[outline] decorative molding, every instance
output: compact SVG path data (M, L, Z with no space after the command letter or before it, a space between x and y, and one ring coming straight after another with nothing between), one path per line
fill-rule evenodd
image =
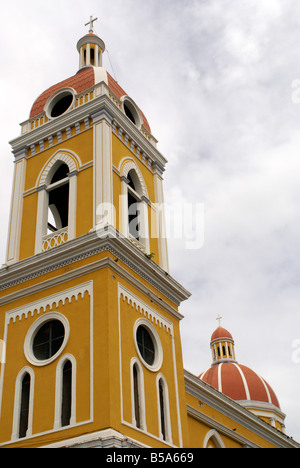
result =
M165 318L158 312L152 308L132 293L126 288L119 283L119 298L125 302L133 307L143 315L151 322L155 324L158 324L160 328L164 330L172 336L173 336L173 326L172 322Z
M61 302L64 306L67 300L70 304L74 297L77 302L80 295L83 298L86 292L91 296L93 292L92 289L93 285L91 281L90 281L53 295L47 297L10 311L6 312L6 321L8 325L12 319L14 324L17 318L21 320L28 317L30 313L32 317L36 312L38 315L42 312L45 312L48 306L51 310L58 307Z
M51 169L57 161L61 161L67 164L70 173L78 172L82 165L80 158L77 154L67 149L60 149L55 154L51 156L42 169L37 179L36 186L42 186L46 184L46 180L49 173Z
M120 260L134 272L177 305L190 297L190 293L177 282L154 262L147 259L144 254L119 232L114 230L103 231L104 235L102 239L100 233L92 232L86 235L69 241L55 248L41 254L19 262L8 267L3 267L0 271L0 291L23 283L79 261L93 256L105 251L109 252ZM0 303L6 301L6 297L2 296ZM178 319L183 318L177 312Z
M45 122L9 142L14 153L24 146L29 147L33 146L34 151L36 151L36 146L41 140L45 140L55 136L64 129L75 126L77 122L86 122L86 119L98 113L100 109L104 112L109 120L113 118L112 123L113 127L117 133L119 127L125 135L126 133L131 136L129 141L134 141L136 150L136 157L143 153L149 157L153 163L156 163L163 168L167 162L166 158L157 150L154 144L156 141L151 135L147 137L143 130L138 130L134 124L130 121L119 106L114 101L110 95L111 93L106 84L103 82L86 91L91 93L102 86L105 89L101 95L92 98L88 101L81 105L72 109L56 119ZM42 113L38 118L43 118ZM128 146L129 150L133 145Z

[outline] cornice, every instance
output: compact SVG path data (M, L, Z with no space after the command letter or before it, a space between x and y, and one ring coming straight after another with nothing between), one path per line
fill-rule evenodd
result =
M37 144L75 125L79 122L84 122L86 118L95 118L94 125L98 122L100 118L104 118L110 123L114 122L114 128L117 126L123 130L121 131L129 136L131 141L144 152L153 163L157 163L163 169L168 161L166 159L135 126L119 108L108 95L104 93L85 103L85 104L71 110L60 117L49 121L28 132L23 134L9 142L12 148L13 153L17 153L21 148L29 148L33 145ZM108 91L107 85L103 82L95 86L102 87ZM95 87L88 91L92 91Z
M101 233L94 231L42 253L8 266L4 265L0 271L0 291L8 290L9 288L26 282L36 278L41 278L48 273L106 251L113 255L157 290L171 300L174 304L178 305L189 297L190 293L174 279L154 262L150 260L134 245L126 238L112 228ZM2 293L1 305L7 301L6 295ZM86 268L88 273L91 264L87 264ZM182 318L179 313L177 318ZM116 265L116 271L120 267Z
M202 381L197 377L184 369L185 386L186 391L201 401L201 403L207 404L236 422L242 425L266 440L278 447L285 448L300 448L300 444L284 434L236 402L206 383ZM193 413L197 412L198 416L203 415L199 411L194 409Z

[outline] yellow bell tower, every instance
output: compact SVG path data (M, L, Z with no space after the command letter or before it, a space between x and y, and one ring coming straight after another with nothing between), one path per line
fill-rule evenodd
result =
M184 379L179 324L182 317L178 311L179 304L190 294L169 275L163 204L163 176L166 160L158 150L148 122L142 111L101 65L105 44L94 32L91 17L89 33L78 41L79 70L75 75L49 88L38 97L32 107L29 119L21 124L21 134L11 142L15 165L6 261L0 272L0 325L1 361L0 384L0 446L5 447L38 447L75 442L95 446L183 446L187 435Z

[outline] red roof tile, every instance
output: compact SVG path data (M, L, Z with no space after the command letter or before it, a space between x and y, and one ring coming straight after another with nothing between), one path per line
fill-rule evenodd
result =
M52 86L45 91L37 98L32 107L30 114L30 118L33 118L43 112L45 105L47 101L54 93L60 89L67 87L73 88L77 94L78 94L92 87L95 83L95 78L94 71L93 67L89 67L80 70L77 74L59 83ZM127 94L111 76L108 72L107 74L108 78L108 85L111 90L119 99ZM147 131L151 134L151 130L148 122L145 116L141 110L140 110L143 120L143 124Z

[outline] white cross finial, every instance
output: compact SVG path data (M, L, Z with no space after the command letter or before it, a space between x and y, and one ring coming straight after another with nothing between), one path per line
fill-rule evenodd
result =
M85 24L85 26L89 26L90 27L89 32L89 33L93 34L91 33L94 33L94 28L93 23L99 19L97 18L93 19L93 16L90 16L90 20L89 22Z
M215 319L218 320L219 324L219 328L221 325L221 320L222 318L219 314L218 317Z

